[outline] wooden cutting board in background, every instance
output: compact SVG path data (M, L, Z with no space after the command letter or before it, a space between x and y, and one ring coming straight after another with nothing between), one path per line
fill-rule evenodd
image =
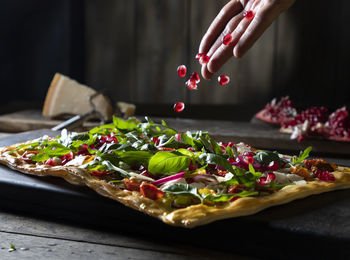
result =
M155 121L159 121L163 119L172 127L179 131L196 130L203 130L207 131L217 140L225 142L231 141L236 142L244 142L258 148L285 151L298 151L303 150L309 146L313 146L313 153L334 155L343 157L350 158L350 142L339 142L326 140L319 138L312 138L306 139L299 143L295 140L290 140L289 135L281 133L275 128L267 125L255 124L248 122L219 121L211 120L186 119L180 118L159 118L150 116ZM51 120L44 118L39 110L26 110L0 116L0 132L20 132L46 128L51 128L63 121L58 120ZM75 131L87 130L97 125L97 122L86 122L82 128ZM138 119L143 119L140 115Z

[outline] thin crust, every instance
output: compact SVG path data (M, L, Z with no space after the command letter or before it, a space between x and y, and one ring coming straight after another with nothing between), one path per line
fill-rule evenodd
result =
M28 174L39 176L53 176L60 177L73 184L78 185L86 185L100 194L111 199L121 202L125 205L157 218L170 225L179 226L190 228L197 226L206 224L217 220L254 214L266 208L287 203L297 199L303 198L312 195L335 190L350 188L350 168L340 167L332 174L336 177L336 182L310 181L303 185L289 185L274 193L268 195L256 197L246 197L237 200L224 206L209 206L202 204L190 206L186 208L170 211L160 201L156 201L143 197L139 192L124 190L105 182L97 180L90 175L86 170L76 167L37 165L26 163L23 159L10 155L9 151L13 150L16 145L8 147L0 149L0 162L15 170Z

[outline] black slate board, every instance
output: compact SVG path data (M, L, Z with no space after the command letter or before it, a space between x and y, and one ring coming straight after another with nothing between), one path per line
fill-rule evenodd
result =
M140 236L151 236L167 243L175 242L187 244L262 258L284 258L329 257L343 258L350 256L350 194L350 190L342 190L313 196L287 204L267 209L255 215L218 221L208 225L189 230L165 225L159 221L144 214L126 207L117 202L110 200L98 195L93 191L85 187L74 186L58 178L48 177L39 177L22 174L0 165L0 208L25 214L33 214L73 223L105 228L114 232L127 232ZM0 139L0 146L8 145L52 133L50 130L39 130L15 135Z

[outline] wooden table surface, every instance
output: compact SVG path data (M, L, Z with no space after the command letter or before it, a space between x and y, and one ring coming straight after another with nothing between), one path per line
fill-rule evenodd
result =
M157 239L149 239L145 233L144 236L135 236L134 234L111 232L104 230L94 229L90 227L71 225L72 224L51 220L39 219L34 216L23 215L19 213L10 213L0 209L0 259L110 259L210 259L217 257L224 259L247 259L244 257L216 251L208 250L204 248L189 246L185 244L169 244L161 238ZM16 250L11 252L10 248L11 244L15 246Z

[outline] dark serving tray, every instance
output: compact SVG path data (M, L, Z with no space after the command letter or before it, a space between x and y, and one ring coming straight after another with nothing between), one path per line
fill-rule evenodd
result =
M350 257L350 190L341 190L312 196L283 205L267 209L255 215L223 220L192 229L187 229L169 226L155 219L112 200L103 197L88 188L72 185L59 178L49 177L37 177L17 172L1 165L0 170L0 207L4 210L13 211L23 214L33 214L73 223L106 228L114 232L126 231L131 233L165 239L168 242L174 241L219 250L265 258L302 258L319 256L324 257ZM0 139L0 146L3 146L35 138L46 134L57 135L49 130L38 130L14 135ZM341 161L350 163L347 158Z

